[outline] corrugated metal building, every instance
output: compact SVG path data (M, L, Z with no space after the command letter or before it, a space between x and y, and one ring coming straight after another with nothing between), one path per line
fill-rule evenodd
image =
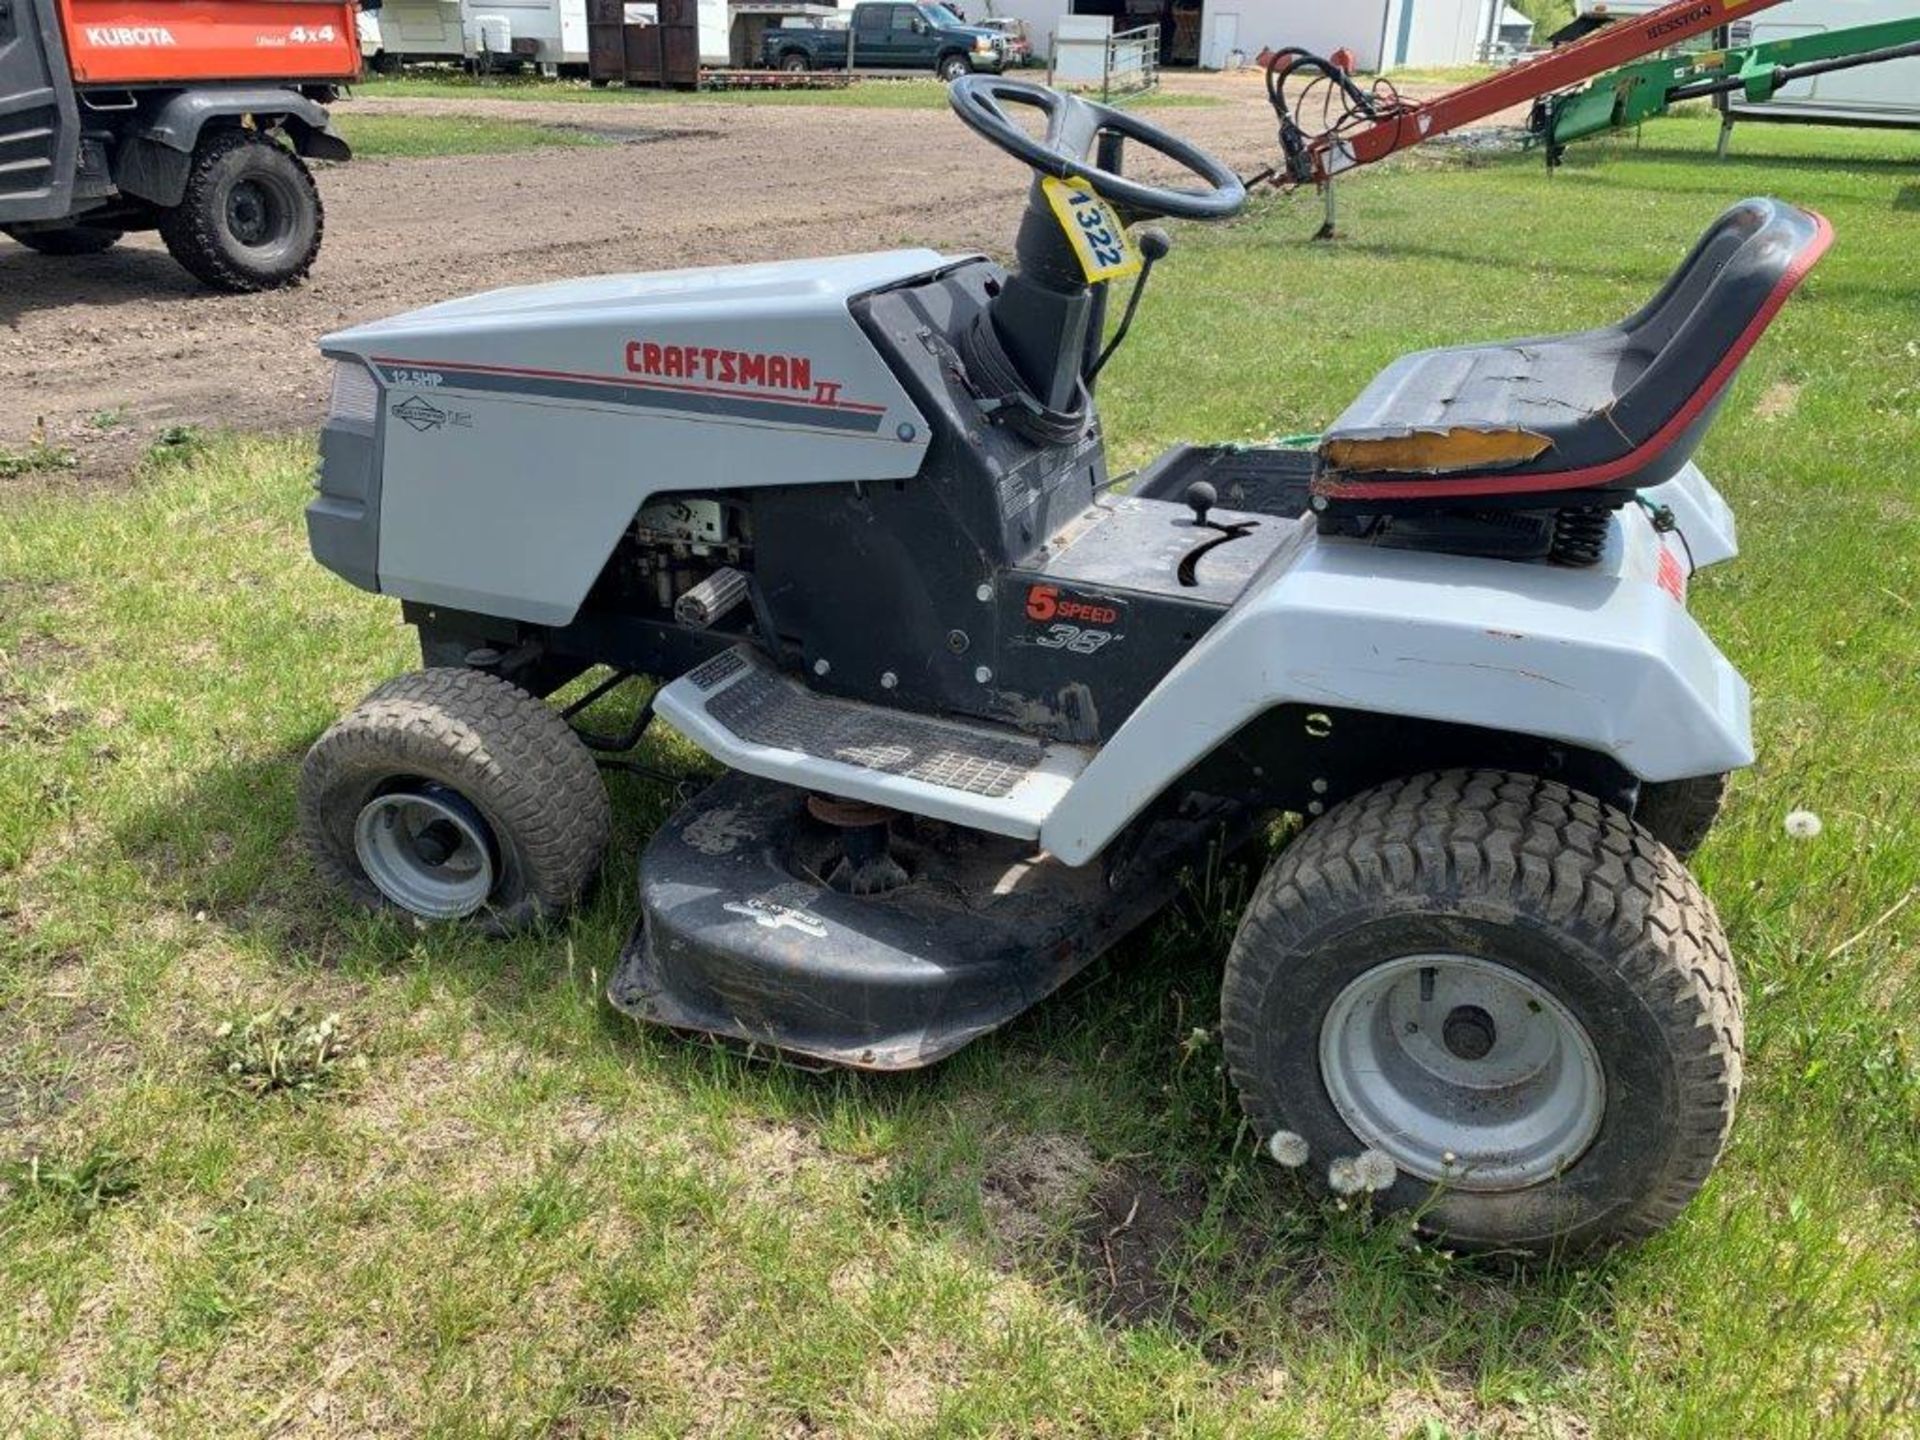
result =
M1112 16L1116 31L1153 23L1161 25L1163 64L1224 68L1236 50L1250 60L1264 47L1298 45L1326 55L1343 46L1353 52L1363 70L1463 64L1478 58L1496 14L1505 17L1504 0L1214 0L959 0L959 8L973 18L988 14L1025 19L1037 53L1046 53L1059 18L1068 13Z

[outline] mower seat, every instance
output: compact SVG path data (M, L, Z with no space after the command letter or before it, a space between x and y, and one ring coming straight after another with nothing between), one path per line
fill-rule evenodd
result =
M1613 506L1674 476L1690 458L1742 360L1832 240L1825 218L1769 198L1743 201L1722 215L1648 307L1619 325L1586 332L1410 354L1387 368L1322 437L1313 489L1318 508L1380 514L1461 506Z

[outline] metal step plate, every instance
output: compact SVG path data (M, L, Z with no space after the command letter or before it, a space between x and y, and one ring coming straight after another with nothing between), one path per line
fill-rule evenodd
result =
M1092 747L1048 744L1005 728L943 720L823 695L771 667L754 652L742 646L711 659L660 691L655 709L705 751L736 770L830 794L857 799L998 834L1031 839L1094 754Z

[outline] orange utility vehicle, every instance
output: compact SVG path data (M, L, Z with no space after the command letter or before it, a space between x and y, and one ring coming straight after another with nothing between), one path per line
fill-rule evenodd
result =
M204 283L228 291L253 291L285 285L305 275L318 252L323 226L321 200L303 157L345 161L351 151L329 128L326 105L361 69L352 0L0 0L0 231L42 254L66 256L103 252L128 231L157 228L174 258Z

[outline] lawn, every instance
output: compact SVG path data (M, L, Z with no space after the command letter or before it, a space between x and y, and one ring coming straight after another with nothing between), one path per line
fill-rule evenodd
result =
M1597 323L1641 304L1725 202L1766 190L1825 210L1841 238L1745 369L1702 456L1741 518L1743 558L1699 579L1692 607L1756 687L1760 756L1696 867L1723 914L1747 984L1748 1088L1721 1172L1670 1233L1599 1263L1516 1273L1410 1245L1403 1226L1308 1199L1252 1145L1217 1066L1217 967L1245 881L1202 876L1178 912L1034 1014L928 1074L883 1079L768 1068L627 1023L600 996L634 912L633 856L672 801L663 786L616 776L617 839L604 886L564 929L508 944L354 915L317 891L292 833L294 767L317 732L376 682L415 661L393 606L344 587L305 558L309 438L178 438L122 493L64 493L54 473L0 501L0 1162L0 1434L672 1436L684 1435L1875 1436L1912 1433L1920 1392L1920 966L1920 706L1920 292L1912 236L1920 138L1748 127L1717 165L1711 119L1649 125L1642 143L1583 148L1550 180L1532 159L1424 158L1346 185L1343 243L1314 244L1315 201L1267 199L1236 224L1182 228L1101 395L1123 461L1184 437L1256 437L1314 428L1403 348ZM699 757L662 736L651 761L691 773ZM1782 820L1802 807L1824 822L1816 839L1789 837Z
M534 149L604 144L605 139L583 130L472 115L411 116L370 113L342 106L333 117L333 129L349 143L358 158L514 153Z

